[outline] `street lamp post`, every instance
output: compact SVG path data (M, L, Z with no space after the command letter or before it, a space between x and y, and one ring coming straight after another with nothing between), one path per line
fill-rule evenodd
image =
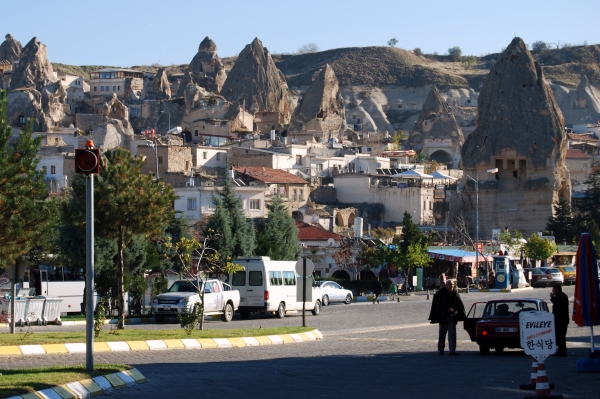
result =
M156 181L160 180L159 179L158 157L157 154L157 144L153 142L149 141L147 143L148 146L154 148L156 167Z

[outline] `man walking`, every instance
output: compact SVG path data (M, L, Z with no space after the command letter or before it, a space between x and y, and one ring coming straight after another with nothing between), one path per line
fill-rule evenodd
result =
M550 297L553 305L553 313L555 317L556 333L556 343L557 349L556 356L565 357L567 356L566 341L566 337L569 320L569 301L567 295L563 292L561 283L556 283L553 287Z
M466 316L464 306L459 294L455 289L455 285L453 280L447 280L445 286L438 290L434 296L430 313L429 318L432 324L439 323L438 351L440 355L444 354L446 335L448 335L449 351L449 356L460 356L456 351L456 325L458 321L466 320Z
M383 286L378 276L373 282L372 287L372 291L374 295L373 305L374 304L376 303L379 304L379 300L378 298L381 294L383 290Z

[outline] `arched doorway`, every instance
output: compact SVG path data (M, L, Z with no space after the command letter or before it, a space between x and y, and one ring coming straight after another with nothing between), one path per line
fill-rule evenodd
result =
M348 216L348 225L346 226L350 227L354 225L355 215L354 213L350 213Z
M452 166L453 162L453 158L452 155L447 152L443 150L439 150L432 153L429 158L433 161L435 161L440 164L444 164L450 166Z
M299 221L303 221L303 213L299 211L293 211L292 214L292 218L295 220Z
M336 215L336 219L335 222L336 226L344 227L344 220L342 214L338 212Z
M376 278L375 274L370 270L364 270L359 273L359 275L361 280L371 280Z
M343 270L338 270L334 272L331 277L338 279L346 280L350 280L350 276L347 271Z

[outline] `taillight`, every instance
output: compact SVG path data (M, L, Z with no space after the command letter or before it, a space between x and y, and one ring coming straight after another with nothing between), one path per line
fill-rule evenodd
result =
M488 335L488 332L487 327L483 326L478 326L477 329L478 335L484 336L484 337Z
M547 270L546 272L545 270L545 274L550 275L551 275L551 272Z
M269 300L269 291L264 291L264 298L265 302L267 300Z

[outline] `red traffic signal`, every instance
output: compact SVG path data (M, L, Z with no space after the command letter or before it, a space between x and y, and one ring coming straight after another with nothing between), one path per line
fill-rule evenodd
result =
M75 149L75 173L80 174L98 174L100 171L101 160L100 153L100 149Z

